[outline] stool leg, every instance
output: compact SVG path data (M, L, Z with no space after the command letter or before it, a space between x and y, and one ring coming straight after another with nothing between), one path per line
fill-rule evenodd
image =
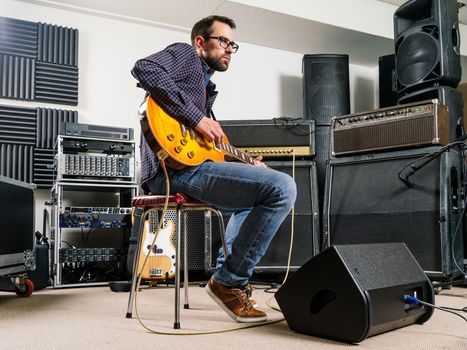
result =
M138 272L138 268L140 259L140 255L144 228L146 219L151 209L144 211L142 216L140 220L138 241L137 242L137 247L135 253L135 257L133 261L132 272L132 283L128 303L127 309L126 318L132 318L133 302L134 298L134 294L136 287L138 276L137 277Z
M184 309L189 309L189 301L188 290L189 286L188 269L188 244L187 217L187 213L188 212L184 211L184 228L183 232L184 236L184 284L185 300Z
M177 209L177 225L176 248L176 262L175 285L175 314L174 329L180 329L180 273L181 267L180 269L181 261L180 255L181 251L180 249L181 229L181 211L179 207Z
M224 222L222 214L219 210L215 209L212 209L213 212L215 212L218 218L219 225L219 229L221 240L222 245L224 253L224 258L226 259L228 255L228 250L226 242L225 233L225 229Z

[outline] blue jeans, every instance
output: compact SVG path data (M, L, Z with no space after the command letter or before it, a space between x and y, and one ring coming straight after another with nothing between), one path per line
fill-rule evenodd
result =
M216 281L222 285L242 288L247 284L253 272L254 268L266 251L272 239L282 223L291 210L296 198L296 184L290 176L276 170L235 162L205 162L184 172L168 171L170 179L170 189L171 193L181 192L193 198L212 205L222 211L228 211L233 213L226 229L226 241L229 254L226 260L221 249L216 265L217 269L213 276ZM159 194L165 193L165 180L163 174L159 174L148 181L147 185L151 192Z

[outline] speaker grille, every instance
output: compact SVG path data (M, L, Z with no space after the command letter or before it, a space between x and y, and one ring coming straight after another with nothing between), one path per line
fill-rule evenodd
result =
M397 69L397 76L400 83L405 86L409 86L423 80L428 77L440 74L439 69L439 58L438 49L439 43L436 42L433 37L424 33L417 33L407 37L400 45L398 49L397 61L396 65ZM434 68L438 66L438 70Z
M304 114L306 118L315 120L318 125L329 124L332 117L350 113L349 73L348 59L348 55L304 55L303 59L304 71Z
M206 271L208 267L206 266L205 257L206 245L210 244L209 238L210 236L210 230L209 221L205 219L205 215L204 212L189 212L187 214L188 246L188 270ZM167 210L165 220L172 220L175 224L174 232L177 232L177 226L178 224L175 210ZM181 269L184 270L184 240L182 235L181 246ZM152 227L158 227L158 216L151 214L150 219L155 221ZM173 235L172 243L175 248L176 245L176 234ZM182 231L183 233L184 217L182 213Z
M456 241L452 242L453 236L460 219L459 209L462 204L459 200L460 192L461 159L459 153L453 150L446 152L419 169L410 179L410 187L399 181L398 173L405 167L411 164L424 155L440 148L433 147L418 150L394 152L379 155L341 158L331 160L331 169L328 178L330 192L326 206L326 222L329 228L325 233L329 236L329 244L345 244L405 242L423 269L436 278L457 275L461 272L452 264L454 259L462 266L462 235L457 233Z
M371 151L405 147L436 144L440 144L440 136L436 134L437 130L436 123L436 119L430 115L421 117L399 120L382 124L371 124L360 127L356 127L348 129L338 129L333 132L333 154L337 155L368 152ZM447 145L447 136L444 141Z

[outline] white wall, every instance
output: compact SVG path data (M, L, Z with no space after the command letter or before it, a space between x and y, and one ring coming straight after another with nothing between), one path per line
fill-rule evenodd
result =
M132 23L127 21L108 18L9 0L0 0L1 16L37 22L42 22L79 29L79 106L71 106L0 99L0 103L5 105L44 106L54 108L78 110L79 122L128 127L133 127L138 135L139 128L136 111L144 94L142 90L136 88L136 82L129 72L136 60L161 49L175 41L189 42L189 30L170 30L166 28ZM285 116L302 116L303 107L302 96L302 87L301 54L283 51L239 42L240 50L233 58L230 69L224 73L217 73L213 78L220 93L213 110L218 119L245 119L252 118L263 119ZM372 109L375 105L375 69L351 65L350 70L351 102L351 111L355 112ZM41 230L43 202L48 198L48 191L38 191L38 202L36 220L36 228Z

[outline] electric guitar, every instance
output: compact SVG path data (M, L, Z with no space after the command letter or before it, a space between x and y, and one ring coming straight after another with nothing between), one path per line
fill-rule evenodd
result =
M144 228L141 246L139 254L140 254L138 268L138 272L143 280L162 279L166 280L175 277L175 248L173 240L175 225L174 220L168 220L159 232L152 250L150 249L159 227L158 221L155 213L151 212L148 219L144 224ZM149 256L143 270L143 263L148 255Z
M146 114L146 117L141 119L141 125L143 134L149 146L156 154L162 150L169 158L165 161L169 167L176 170L180 170L189 166L195 166L200 164L207 160L219 162L235 159L250 164L254 164L254 158L237 149L230 144L226 136L224 136L223 141L218 145L207 139L201 134L195 130L187 127L169 115L149 96L143 104L143 111L139 111L142 115Z

